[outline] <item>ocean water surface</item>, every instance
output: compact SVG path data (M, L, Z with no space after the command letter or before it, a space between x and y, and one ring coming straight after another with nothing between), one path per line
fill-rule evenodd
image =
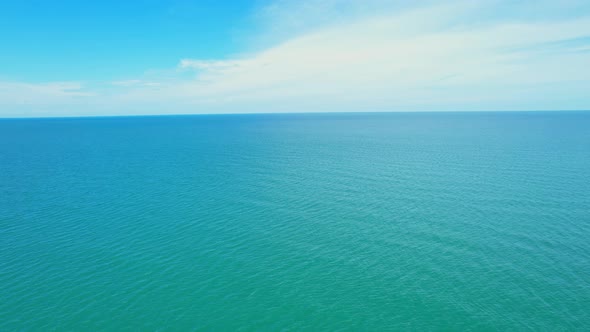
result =
M590 330L590 112L532 112L528 113L427 113L242 115L0 120L0 331L37 330L279 330Z

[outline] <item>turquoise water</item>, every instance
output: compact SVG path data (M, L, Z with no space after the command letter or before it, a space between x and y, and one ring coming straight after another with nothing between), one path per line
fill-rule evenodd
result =
M0 330L232 330L547 330L590 330L590 112L535 112L531 113L438 113L259 115L0 120Z

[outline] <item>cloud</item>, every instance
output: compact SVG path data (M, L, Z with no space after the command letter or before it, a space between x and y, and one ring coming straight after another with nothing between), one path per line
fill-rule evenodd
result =
M242 65L245 61L235 60L200 60L188 59L184 59L180 61L179 67L183 69L210 70L221 70L234 68Z
M130 80L114 81L110 83L115 86L125 87L142 86L146 87L147 86L159 86L160 84L161 83L141 80L139 79L132 79Z
M38 104L42 104L50 102L60 102L94 96L94 93L90 92L84 90L82 84L78 82L57 82L35 83L11 82L0 82L0 104L27 104L31 105Z
M0 106L2 111L0 116L32 116L55 115L55 110L66 105L82 105L89 100L92 101L96 94L86 90L80 82L55 82L35 83L13 82L6 82L0 81Z
M249 111L408 110L521 108L527 101L536 108L546 108L546 96L534 96L538 93L563 92L557 85L587 86L590 78L590 58L583 51L590 43L582 42L590 33L590 18L586 17L557 21L495 21L466 23L472 15L478 15L489 7L455 3L450 5L435 5L371 15L331 25L288 40L268 49L236 59L222 60L183 59L178 68L196 70L194 80L172 85L160 91L159 96L171 100L179 100L209 109L213 106L232 112ZM572 40L582 40L574 47L565 45ZM575 94L576 99L584 98L585 105L589 105L588 98ZM552 52L544 52L551 44ZM572 102L561 107L572 107Z
M266 112L461 110L580 109L590 109L590 16L590 12L571 10L585 5L579 1L566 1L559 11L554 2L540 1L533 5L516 1L452 2L422 1L414 3L379 0L355 1L349 0L278 1L262 8L258 16L271 38L261 37L262 40L280 40L267 47L225 59L181 59L177 67L162 71L163 75L112 82L118 89L101 92L96 112L102 108L121 113L219 113ZM73 90L57 84L49 95L63 95L71 99L86 95L79 86ZM34 86L38 96L42 87Z

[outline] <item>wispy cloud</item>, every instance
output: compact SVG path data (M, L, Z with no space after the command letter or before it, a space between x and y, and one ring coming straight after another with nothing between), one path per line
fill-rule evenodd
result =
M66 105L83 105L88 102L93 102L96 96L96 93L86 90L80 82L52 82L38 83L10 82L0 81L0 116L34 116L57 115L55 111Z
M117 86L124 87L151 86L158 86L161 84L157 82L153 82L137 79L130 79L132 80L127 80L115 81L111 82L112 85Z
M57 82L35 83L13 82L4 82L0 81L0 103L5 104L41 104L49 102L61 102L65 100L70 100L94 96L95 94L84 89L81 83L77 82Z
M334 0L328 1L309 0L296 2L278 1L261 10L260 17L268 22L274 16L279 37L285 39L261 50L227 59L184 59L161 80L137 78L112 83L121 88L100 95L111 111L126 113L126 107L140 109L145 113L275 112L298 111L352 111L526 109L573 109L590 108L590 55L590 13L571 11L584 3L571 0L563 4L567 11L554 10L555 2L538 2L535 8L537 15L529 18L520 2L514 2L513 13L508 1L443 3L434 1L424 1L410 7L407 2ZM76 86L56 85L52 88L45 86L53 94L73 98L86 94ZM38 95L42 87L30 86Z
M200 60L188 59L184 59L180 61L179 67L184 69L188 69L205 70L205 71L212 70L221 70L235 68L240 66L246 61L238 60Z

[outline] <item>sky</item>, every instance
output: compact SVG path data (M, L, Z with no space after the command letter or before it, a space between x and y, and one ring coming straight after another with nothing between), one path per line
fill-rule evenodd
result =
M590 0L482 0L478 1L318 0L208 0L80 1L2 0L0 4L0 117L90 116L239 113L326 112L590 110Z

